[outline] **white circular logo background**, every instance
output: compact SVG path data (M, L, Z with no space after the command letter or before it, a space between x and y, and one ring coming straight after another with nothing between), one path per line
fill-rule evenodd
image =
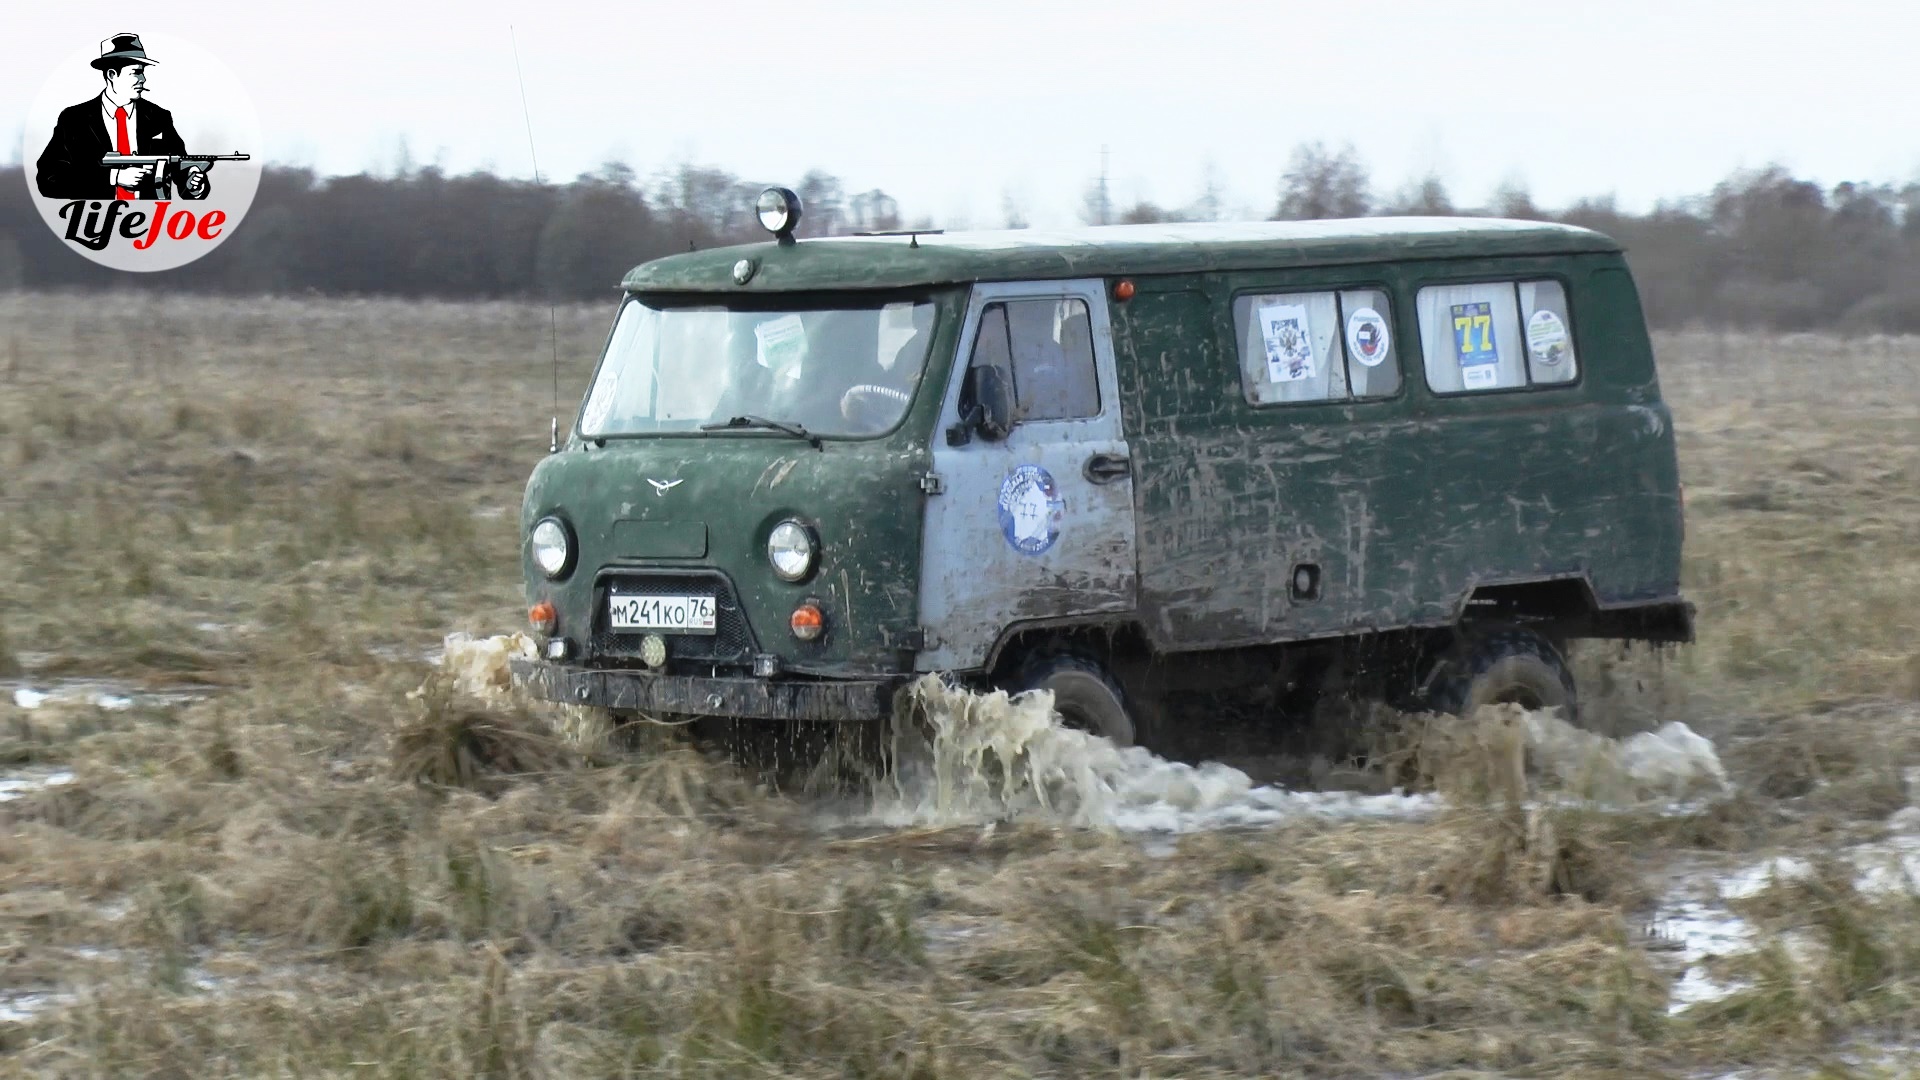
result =
M261 127L252 99L233 72L215 56L189 41L163 32L147 33L130 19L125 26L104 30L93 40L58 62L29 108L25 121L22 170L32 199L43 220L68 249L115 270L150 272L176 268L203 257L233 234L253 201L261 178ZM249 161L217 161L208 172L209 194L204 200L182 200L177 186L155 233L157 201L139 200L122 204L105 248L94 250L68 237L76 216L96 226L106 218L113 200L83 199L77 213L69 207L75 200L41 196L36 183L36 163L53 135L59 115L65 108L100 97L105 85L101 72L89 65L101 55L100 42L127 31L138 32L146 53L154 59L146 74L146 99L170 112L189 155L242 153L252 155ZM225 216L209 238L201 235L207 214L218 211ZM195 228L179 239L165 230L183 223L181 215L191 215ZM121 232L132 212L146 215L132 238ZM149 247L135 248L135 242L152 239Z

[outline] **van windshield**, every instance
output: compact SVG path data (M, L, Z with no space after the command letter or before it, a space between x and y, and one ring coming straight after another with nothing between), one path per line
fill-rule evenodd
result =
M635 296L624 302L582 412L581 433L586 437L696 432L741 417L763 418L825 437L864 437L889 432L905 414L930 349L935 310L931 301L876 298L871 304L848 303L844 293L828 304L784 300L747 307L652 304Z

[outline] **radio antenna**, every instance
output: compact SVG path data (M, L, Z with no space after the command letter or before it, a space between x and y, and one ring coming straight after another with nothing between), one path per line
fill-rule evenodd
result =
M555 301L550 292L549 297L551 369L552 375L552 411L550 423L550 454L559 451L558 432L557 316ZM525 88L524 77L517 48L517 35L511 23L509 29L529 146L536 186L544 186L537 160L537 153Z

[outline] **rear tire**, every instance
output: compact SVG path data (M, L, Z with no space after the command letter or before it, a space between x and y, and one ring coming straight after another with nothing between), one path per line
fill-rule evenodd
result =
M1451 648L1439 654L1429 667L1423 704L1429 709L1464 715L1483 705L1512 702L1528 709L1559 708L1561 716L1572 724L1580 722L1576 686L1562 654L1549 640L1533 631L1515 626L1462 629Z
M1044 689L1054 692L1056 710L1066 726L1103 736L1118 746L1132 746L1135 740L1135 728L1126 696L1116 680L1097 661L1072 653L1040 653L1030 658L1019 667L1007 687L1012 693Z

